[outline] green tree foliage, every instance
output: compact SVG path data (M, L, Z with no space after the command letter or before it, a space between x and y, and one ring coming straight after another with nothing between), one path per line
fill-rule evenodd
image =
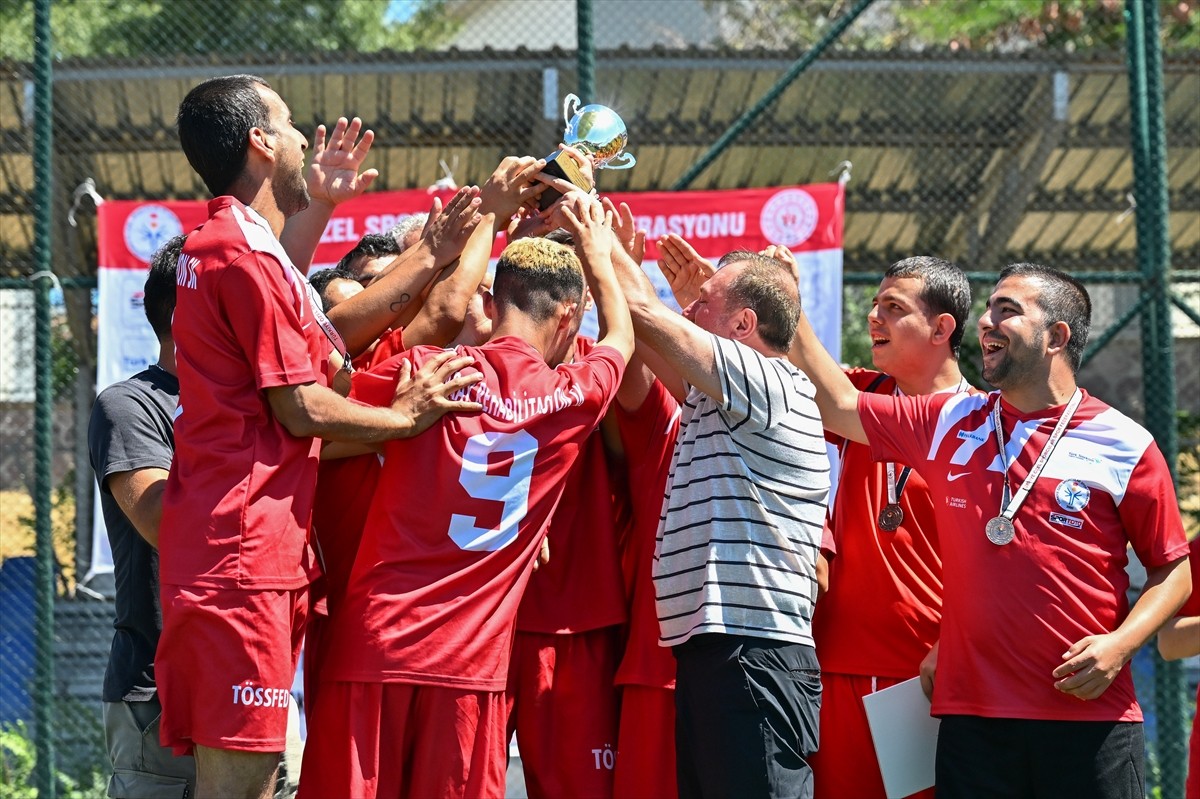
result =
M453 33L455 22L444 12L445 0L411 0L406 7L414 13L402 21L391 16L392 2L381 0L54 0L50 17L55 58L82 56L148 57L158 56L287 54L332 51L359 53L437 47ZM0 5L0 57L26 61L32 59L33 0L1 0Z
M1125 35L1124 0L877 0L843 35L839 44L851 48L920 50L941 48L1009 52L1039 48L1069 52L1122 47ZM762 2L758 0L705 0L706 6L722 15L720 41L738 47L790 47L811 45L853 4L853 0L791 0L787 2ZM1200 0L1159 0L1164 49L1169 52L1200 49Z

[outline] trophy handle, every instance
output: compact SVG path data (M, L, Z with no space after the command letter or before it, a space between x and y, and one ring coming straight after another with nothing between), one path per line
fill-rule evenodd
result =
M624 152L604 163L603 168L610 169L627 169L633 167L636 163L636 159L632 153Z
M581 101L579 97L572 93L568 93L564 99L563 107L564 121L569 126Z

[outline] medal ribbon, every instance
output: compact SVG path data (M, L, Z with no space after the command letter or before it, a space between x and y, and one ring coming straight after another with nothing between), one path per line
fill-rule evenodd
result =
M886 465L887 477L887 496L889 505L897 505L911 472L911 467L905 466L901 471L899 479L897 480L895 469L896 464L888 461Z
M1043 445L1041 452L1017 493L1015 497L1011 497L1008 478L1009 463L1005 455L1005 444L1001 421L1000 396L997 397L992 409L992 418L1002 466L1004 478L1000 516L1011 521L1029 494L1082 400L1082 392L1077 387L1056 426L1048 439Z

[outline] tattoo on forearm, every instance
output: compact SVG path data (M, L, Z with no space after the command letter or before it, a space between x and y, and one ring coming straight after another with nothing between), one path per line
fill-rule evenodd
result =
M408 293L403 293L397 301L390 302L390 310L394 313L401 311L407 304L410 301L411 297Z

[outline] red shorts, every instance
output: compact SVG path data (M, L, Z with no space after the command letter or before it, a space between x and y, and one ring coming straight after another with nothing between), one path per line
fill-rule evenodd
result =
M195 745L218 749L254 752L284 752L290 692L297 663L307 609L307 588L292 590L248 590L193 588L163 584L161 590L163 625L155 662L156 681L163 711L160 729L161 744L172 748L176 755L191 754Z
M814 776L814 799L887 799L862 699L864 695L901 683L903 679L822 673L822 692L820 716L819 751L809 758ZM933 788L911 795L920 799L933 799Z
M633 685L625 685L622 692L619 740L619 754L614 775L613 796L617 799L648 799L677 796L675 744L675 698L673 689Z
M358 799L400 799L404 797L436 797L440 799L469 799L505 796L504 694L395 683L325 682L309 727L297 799L328 799L332 797L354 797Z
M306 721L312 720L321 679L322 664L326 651L330 631L329 616L314 611L309 616L304 636L303 707Z
M515 637L506 691L509 736L516 731L529 799L551 799L562 797L606 799L612 795L612 777L616 758L618 700L614 680L617 663L618 627L608 627L596 630L564 635L518 632Z

